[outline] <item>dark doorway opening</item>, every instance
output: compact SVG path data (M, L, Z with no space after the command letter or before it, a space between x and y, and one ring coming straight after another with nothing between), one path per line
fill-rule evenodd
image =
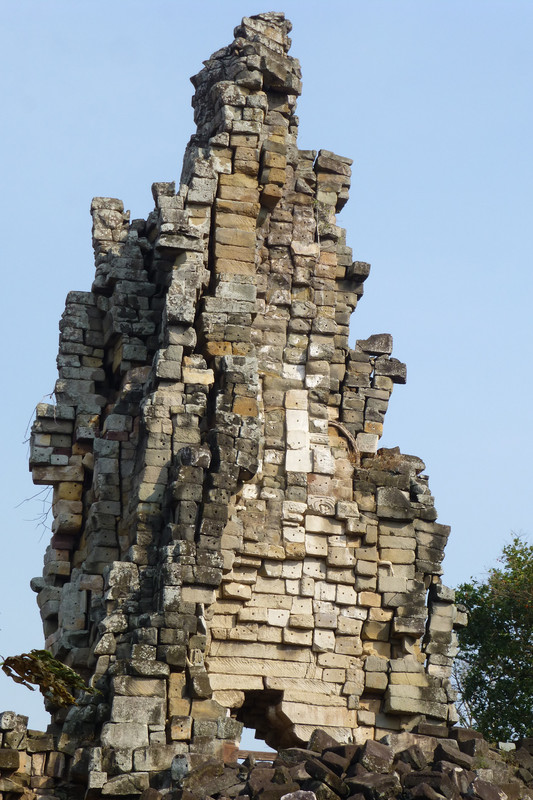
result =
M256 738L264 741L267 745L275 750L290 747L302 747L305 743L294 734L294 725L284 713L282 709L283 692L275 690L252 690L245 692L245 700L243 704L237 711L236 718L241 721L246 729L253 729L256 733Z

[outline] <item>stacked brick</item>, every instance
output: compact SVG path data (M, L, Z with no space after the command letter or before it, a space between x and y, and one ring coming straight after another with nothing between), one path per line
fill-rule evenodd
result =
M230 46L215 53L193 79L196 132L186 150L181 184L154 183L155 210L144 220L130 221L119 200L98 197L92 204L96 275L91 292L71 292L61 324L56 405L39 404L32 435L31 466L36 483L53 485L53 533L42 578L34 579L48 649L91 681L100 693L83 697L68 713L56 709L51 733L86 760L90 796L135 795L168 779L173 758L181 754L198 762L210 756L228 758L238 745L243 723L275 746L303 745L318 725L342 742L361 742L411 728L421 719L448 724L455 722L450 674L455 645L453 628L464 621L439 576L448 527L438 524L421 459L377 447L393 385L406 382L405 365L391 357L393 339L385 333L348 345L349 319L361 296L370 265L355 261L335 216L348 199L351 160L326 151L298 151L295 106L301 87L299 63L288 54L290 25L279 13L243 19Z

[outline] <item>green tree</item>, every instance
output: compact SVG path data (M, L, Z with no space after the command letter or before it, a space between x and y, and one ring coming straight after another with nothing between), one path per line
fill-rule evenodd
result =
M514 738L533 736L533 548L519 536L513 536L512 542L504 547L499 561L501 566L489 570L486 580L481 582L474 579L459 586L456 591L456 602L465 606L469 616L468 626L458 631L459 653L456 662L455 677L459 695L457 707L462 722L477 728L490 741L506 741Z

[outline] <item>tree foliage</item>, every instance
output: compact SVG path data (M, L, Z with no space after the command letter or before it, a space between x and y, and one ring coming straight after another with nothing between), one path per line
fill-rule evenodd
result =
M456 602L465 606L469 615L468 627L458 630L459 652L456 663L456 681L459 692L458 710L463 724L474 725L488 740L505 741L515 738L533 736L533 546L528 544L520 536L515 536L503 549L499 567L490 569L486 581L480 582L474 579L459 586L456 591Z
M48 650L31 650L30 653L26 653L16 656L11 656L0 662L1 669L17 683L21 684L34 691L32 684L36 685L45 698L60 706L68 706L74 704L76 701L73 693L79 690L92 693L96 690L88 688L78 673L54 658Z

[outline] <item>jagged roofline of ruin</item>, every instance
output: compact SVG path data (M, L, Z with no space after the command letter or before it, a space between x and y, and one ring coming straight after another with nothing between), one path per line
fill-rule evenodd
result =
M131 221L120 200L95 197L92 206L96 274L91 292L70 292L62 318L55 405L39 404L32 434L31 463L35 483L54 485L52 536L42 578L34 579L48 649L91 681L100 693L80 698L78 707L54 711L54 747L66 757L61 781L74 769L74 751L90 757L87 782L92 792L141 794L176 758L232 757L244 723L274 747L303 744L318 726L340 741L362 741L413 728L421 718L442 726L456 721L449 678L454 652L453 627L461 622L450 591L441 585L441 562L449 529L438 522L421 459L377 448L393 384L406 382L405 366L392 356L392 336L382 333L348 346L349 319L362 293L370 265L354 260L335 215L348 200L352 160L328 152L298 151L295 106L301 87L299 62L288 54L290 25L280 13L244 18L231 45L215 53L193 79L196 132L186 150L181 184L154 183L155 210L144 220Z

